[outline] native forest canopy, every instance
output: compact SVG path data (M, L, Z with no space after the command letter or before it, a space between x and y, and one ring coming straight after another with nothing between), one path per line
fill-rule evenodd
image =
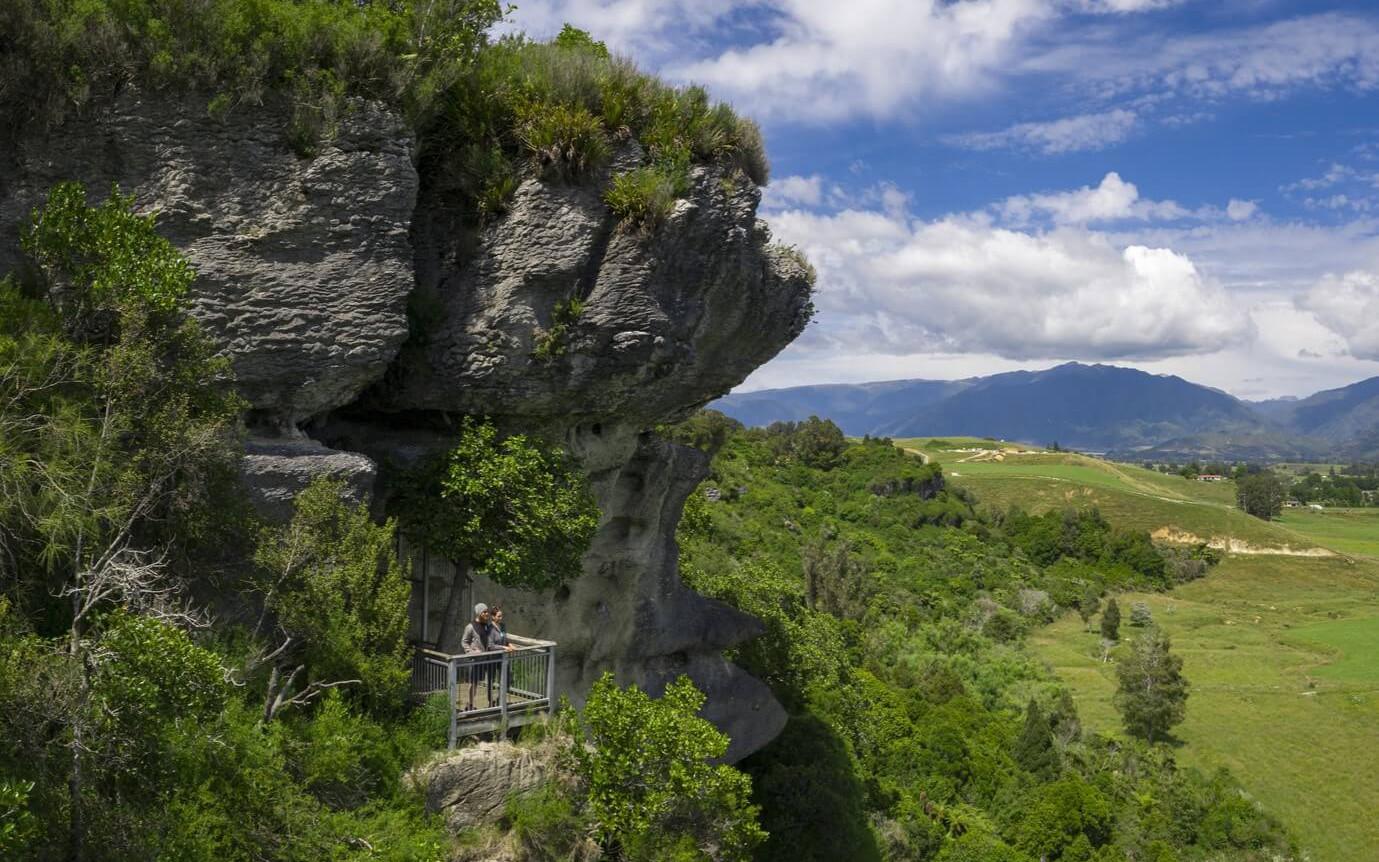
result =
M914 415L880 417L855 393L750 426L705 407L797 338L813 316L814 267L756 216L770 171L759 127L700 88L658 80L572 22L548 40L517 34L492 0L6 0L0 13L0 859L27 860L393 860L487 862L906 860L945 862L1241 862L1359 859L1379 838L1358 811L1373 801L1371 668L1354 657L1373 641L1375 469L1362 445L1330 464L1174 449L1184 416L1117 417L1140 465L1080 455L1055 441L917 436L997 383L912 381ZM1176 384L1203 431L1302 429L1301 457L1325 439L1363 440L1364 391L1249 410ZM1307 734L1317 768L1282 762L1289 733ZM1340 788L1329 816L1307 816L1319 776ZM841 405L906 437L850 428ZM738 398L720 406L772 413L779 402Z

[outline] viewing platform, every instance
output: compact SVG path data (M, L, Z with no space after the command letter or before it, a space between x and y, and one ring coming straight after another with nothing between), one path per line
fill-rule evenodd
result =
M532 723L552 714L555 698L555 643L509 634L506 639L517 649L451 655L420 647L415 654L412 675L412 693L424 697L439 692L447 692L450 710L448 748L455 748L460 737L504 730Z

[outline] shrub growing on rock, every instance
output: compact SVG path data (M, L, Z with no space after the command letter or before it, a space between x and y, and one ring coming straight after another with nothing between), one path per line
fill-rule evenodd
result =
M599 513L586 479L563 450L524 435L501 437L490 423L466 417L453 449L419 468L402 487L397 504L403 529L425 546L461 564L479 569L499 584L528 589L551 589L580 574L582 557L598 527Z

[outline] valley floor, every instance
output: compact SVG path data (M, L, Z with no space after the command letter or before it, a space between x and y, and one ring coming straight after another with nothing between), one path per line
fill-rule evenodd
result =
M1190 536L1251 551L1230 554L1203 579L1162 594L1126 594L1118 598L1126 617L1133 602L1145 601L1181 656L1191 688L1186 721L1177 728L1179 762L1206 770L1228 767L1255 798L1291 828L1315 862L1372 862L1379 854L1379 654L1379 509L1286 510L1277 522L1261 522L1235 509L1232 483L1205 483L1069 453L1018 453L1018 447L986 443L1002 455L975 459L966 451L975 441L896 441L941 463L948 481L971 490L982 504L1001 508L1014 504L1036 513L1053 508L1097 506L1111 522L1164 535ZM1113 702L1116 665L1100 661L1100 634L1091 632L1071 613L1031 635L1031 646L1071 688L1087 729L1114 736L1123 734ZM1123 624L1122 638L1132 637L1137 629Z
M1379 821L1373 814L1379 799L1379 565L1363 561L1231 555L1206 578L1164 594L1130 594L1119 599L1125 609L1136 601L1146 602L1184 660L1184 672L1192 686L1185 723L1178 728L1180 762L1207 770L1228 766L1255 797L1292 829L1316 862L1352 862L1379 858ZM1084 723L1092 730L1117 736L1122 732L1111 700L1115 685L1114 665L1099 661L1099 635L1086 632L1078 616L1069 614L1055 624L1032 635L1032 646L1073 690ZM1136 631L1125 625L1123 638Z

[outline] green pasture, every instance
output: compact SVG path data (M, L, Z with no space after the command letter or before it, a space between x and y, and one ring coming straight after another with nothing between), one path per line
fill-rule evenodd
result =
M1320 511L1307 508L1285 509L1277 523L1284 528L1309 537L1317 543L1343 553L1379 558L1379 507L1362 508L1328 508Z
M1178 729L1180 763L1206 769L1228 766L1259 801L1289 824L1316 862L1346 862L1379 857L1379 819L1371 814L1379 798L1379 509L1285 510L1281 519L1269 523L1246 515L1234 507L1234 482L1206 483L1070 453L1015 454L1034 447L1008 446L998 461L951 450L978 446L981 441L961 440L948 447L921 440L902 443L941 462L949 482L974 492L980 505L1003 507L1014 504L1036 512L1054 508L1096 506L1111 522L1152 532L1164 529L1208 539L1236 539L1258 549L1328 547L1340 556L1317 558L1272 554L1230 554L1207 577L1165 594L1127 594L1118 598L1127 621L1131 604L1143 600L1172 639L1192 686L1187 719ZM1113 703L1115 650L1110 664L1101 662L1099 634L1086 632L1079 618L1071 614L1030 636L1033 648L1073 690L1084 722L1092 730L1118 736L1122 731ZM1137 630L1125 624L1122 636L1131 637Z
M1149 604L1156 623L1169 632L1192 686L1185 723L1178 728L1180 763L1206 769L1228 766L1254 796L1289 825L1316 862L1349 862L1368 858L1379 845L1379 819L1372 815L1379 793L1379 596L1379 566L1338 557L1325 559L1231 555L1206 578L1164 594L1131 594L1118 597L1124 612L1137 600ZM1085 726L1114 736L1122 733L1112 702L1115 665L1100 662L1099 635L1086 632L1080 619L1071 614L1030 636L1032 647L1073 690ZM1123 639L1134 635L1136 628L1122 626Z
M1234 507L1234 482L1208 483L1070 453L1006 454L1002 460L963 460L963 453L920 447L914 447L942 463L947 480L974 493L980 504L1002 509L1015 504L1035 513L1063 507L1098 507L1110 521L1152 533L1165 528L1205 539L1235 539L1255 546L1305 548L1323 544L1318 536L1254 518Z

